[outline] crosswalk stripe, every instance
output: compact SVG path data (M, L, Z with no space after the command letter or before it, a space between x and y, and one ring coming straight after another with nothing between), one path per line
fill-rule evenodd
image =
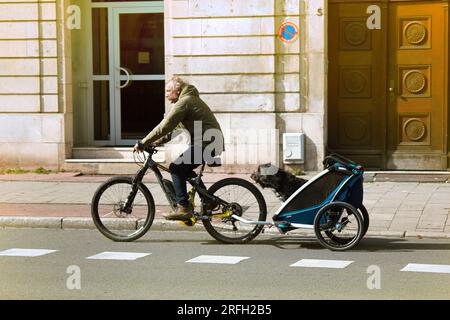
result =
M89 257L85 259L94 260L127 260L131 261L151 255L151 253L146 253L126 252L104 252Z
M330 268L341 269L345 268L352 263L353 263L353 261L331 260L306 259L303 259L289 266L291 267L295 267L316 268Z
M414 272L419 272L438 273L450 273L450 265L446 265L428 264L408 264L407 266L400 270L401 271Z
M251 259L248 257L226 256L219 256L203 255L187 261L185 262L190 263L200 263L209 264L237 264L244 260Z
M39 249L23 249L13 248L15 249L11 249L5 250L0 252L0 256L19 257L37 257L46 255L52 253L57 252L57 250Z

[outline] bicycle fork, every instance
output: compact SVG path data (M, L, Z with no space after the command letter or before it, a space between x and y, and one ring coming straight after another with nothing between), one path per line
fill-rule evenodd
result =
M132 182L132 185L130 194L128 195L127 200L121 209L124 212L128 215L132 214L133 207L133 203L137 194L138 190L138 186L141 182L142 181L146 171L145 167L139 171L134 178Z

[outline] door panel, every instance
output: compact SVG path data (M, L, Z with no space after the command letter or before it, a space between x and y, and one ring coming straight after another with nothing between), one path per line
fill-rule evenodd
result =
M384 150L384 135L385 127L383 122L384 118L384 87L385 75L382 71L385 65L384 55L383 35L380 30L369 30L366 25L367 17L367 3L330 3L329 14L329 106L328 110L329 122L329 149L344 154L370 167L378 168L382 166Z
M108 8L92 8L92 38L93 60L93 75L109 75L109 54L110 56L109 47L110 46L109 39L109 23Z
M445 50L444 45L444 25L443 4L438 2L432 3L406 3L392 3L389 8L390 15L389 24L391 31L389 35L389 80L388 123L391 134L388 135L388 159L387 168L392 169L441 169L446 167L446 161L444 135L446 123L444 116L444 98L445 94L444 83Z
M164 18L163 13L129 13L127 14L120 14L119 20L120 28L120 65L125 66L130 70L131 74L137 75L160 74L164 74Z
M159 124L164 113L164 95L160 94L165 90L165 81L135 81L128 87L121 89L121 101L125 101L126 103L122 104L121 113L121 138L124 140L137 139L141 139L151 131L155 127Z
M92 68L93 73L92 77L93 89L93 105L92 109L93 117L92 123L93 129L93 140L102 143L109 143L113 135L111 131L112 119L114 113L113 106L114 101L111 97L111 87L113 83L110 76L110 46L109 27L110 19L107 8L92 8Z
M121 72L116 72L115 106L116 110L115 129L115 138L116 144L127 145L133 145L137 139L141 139L157 125L163 119L165 107L164 96L165 71L164 56L164 12L149 12L144 10L119 8L113 10L115 24L114 29L117 36L115 43L115 58L116 70Z
M109 81L94 81L93 87L94 99L94 139L98 141L106 141L110 140L111 133L110 122L110 86Z

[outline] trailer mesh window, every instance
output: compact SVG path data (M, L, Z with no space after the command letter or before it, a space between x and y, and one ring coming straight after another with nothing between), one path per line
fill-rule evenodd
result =
M335 192L337 187L349 176L341 172L331 171L313 182L312 184L308 186L293 199L291 201L283 210L282 213L296 211L308 208L319 205L325 201L331 194Z

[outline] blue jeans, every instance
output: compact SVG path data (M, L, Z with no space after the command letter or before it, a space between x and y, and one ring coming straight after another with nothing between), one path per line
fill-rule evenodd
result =
M170 164L169 169L171 174L174 187L175 191L176 200L179 205L186 206L189 204L186 183L188 178L194 178L197 176L194 170L204 163L203 154L203 148L196 146L190 146L180 157ZM202 188L206 188L202 182L200 184ZM197 157L193 156L197 150Z

